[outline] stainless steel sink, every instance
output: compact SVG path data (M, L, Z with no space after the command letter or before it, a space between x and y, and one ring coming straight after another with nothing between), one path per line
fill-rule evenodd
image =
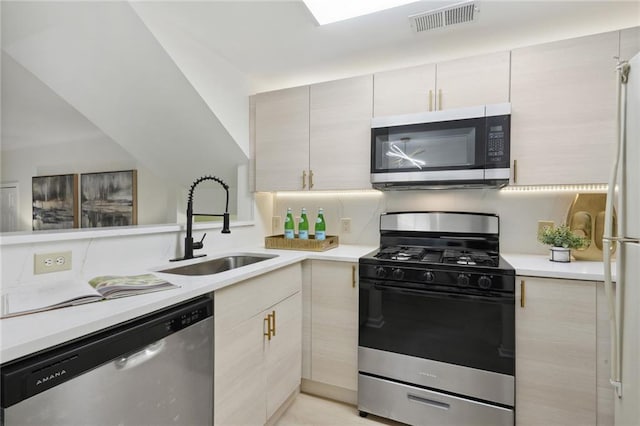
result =
M238 255L231 255L213 259L198 263L172 268L159 271L159 272L172 274L193 276L204 275L210 275L238 268L277 257L277 255L249 254L240 254Z

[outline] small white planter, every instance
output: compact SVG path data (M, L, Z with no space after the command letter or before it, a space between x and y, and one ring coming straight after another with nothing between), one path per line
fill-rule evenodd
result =
M550 259L551 261L567 263L571 261L571 249L567 248L559 247L550 247Z

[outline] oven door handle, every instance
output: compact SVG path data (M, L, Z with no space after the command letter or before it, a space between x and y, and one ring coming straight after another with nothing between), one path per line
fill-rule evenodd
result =
M417 295L425 297L434 296L441 298L452 299L461 299L479 301L502 304L508 304L515 303L515 295L513 294L498 295L486 296L482 295L435 291L415 289L397 286L386 285L382 285L379 283L373 283L372 288L379 291L398 292ZM364 287L361 280L361 288Z

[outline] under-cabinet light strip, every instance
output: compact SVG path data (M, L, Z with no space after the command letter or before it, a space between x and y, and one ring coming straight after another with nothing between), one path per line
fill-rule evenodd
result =
M379 197L383 194L381 191L373 190L354 190L350 191L347 190L343 191L294 191L276 192L275 195L280 198L295 197L343 197L353 197L351 196L360 197L360 196L367 197Z
M510 193L508 192L517 193L546 192L578 192L603 193L607 191L608 185L606 184L584 184L580 185L576 184L570 185L526 185L508 186L501 189L500 192Z

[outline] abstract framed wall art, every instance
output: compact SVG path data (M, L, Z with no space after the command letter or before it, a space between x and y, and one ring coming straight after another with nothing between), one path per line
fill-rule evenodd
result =
M137 171L132 169L127 171L119 171L81 174L81 228L103 227L137 225Z
M32 178L32 230L38 230L66 229L78 227L78 174L67 174L65 175L39 176Z

